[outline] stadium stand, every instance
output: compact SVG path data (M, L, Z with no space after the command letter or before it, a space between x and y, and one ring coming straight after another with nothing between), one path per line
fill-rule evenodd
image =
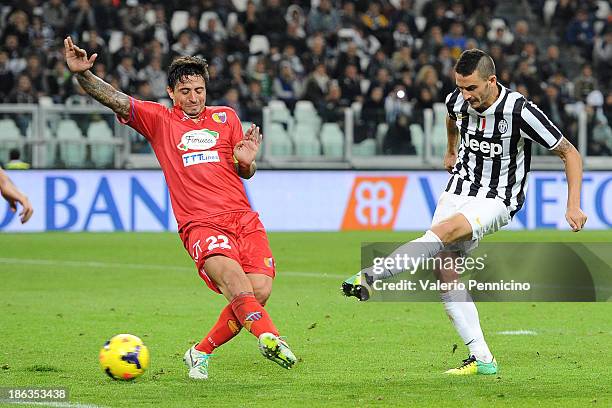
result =
M465 49L476 47L489 51L496 62L499 81L531 98L564 132L574 144L584 143L580 150L590 156L612 156L611 118L612 13L607 0L554 0L505 2L493 0L434 1L422 0L338 1L230 0L211 1L35 0L2 2L0 16L0 117L15 123L0 141L3 153L14 144L16 126L26 146L25 158L32 159L27 131L37 140L45 136L35 133L48 125L30 126L29 119L1 108L7 104L39 104L43 108L53 104L89 104L63 65L62 39L70 34L77 44L99 55L94 72L121 90L138 98L166 103L164 69L177 55L194 54L207 58L212 76L208 86L208 104L227 104L239 112L242 121L262 124L270 157L293 156L293 161L307 161L320 156L341 161L348 150L357 156L408 154L422 157L439 154L445 149L443 97L454 88L452 68L456 57ZM92 155L84 146L96 137L95 121L80 121L78 144L74 127L67 133L60 132L59 115L46 117L60 144L58 160L48 160L46 165L83 167L88 166L109 166L111 144ZM142 139L127 133L118 136L131 141L132 151L151 154ZM346 151L344 144L349 125L354 145ZM352 121L346 122L345 108L353 110ZM426 112L433 112L433 122L428 124Z

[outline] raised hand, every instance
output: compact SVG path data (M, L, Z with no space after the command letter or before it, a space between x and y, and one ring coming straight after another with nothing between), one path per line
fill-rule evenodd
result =
M235 145L234 150L234 156L239 163L243 165L250 165L255 160L262 138L259 127L254 124L252 124L250 128L246 131L242 140Z
M86 71L92 67L98 55L99 54L95 53L88 58L85 50L78 47L74 44L70 36L69 36L64 39L65 56L66 62L70 71L74 73L81 73Z

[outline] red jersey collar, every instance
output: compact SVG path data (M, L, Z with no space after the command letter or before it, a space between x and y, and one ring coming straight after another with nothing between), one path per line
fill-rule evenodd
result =
M192 119L192 118L187 115L182 109L180 106L176 105L173 106L173 111L182 121L186 121ZM207 108L206 105L198 117L199 121L203 121L206 117L207 112Z

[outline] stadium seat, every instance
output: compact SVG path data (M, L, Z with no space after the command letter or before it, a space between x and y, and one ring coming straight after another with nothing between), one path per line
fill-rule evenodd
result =
M249 47L249 54L255 54L262 53L268 55L270 47L269 41L267 37L263 35L253 35L250 40Z
M216 12L212 11L204 11L201 16L199 22L199 28L201 32L208 32L208 24L209 20L214 19L217 21L217 30L221 31L221 32L225 31L225 27L224 27L223 23Z
M344 134L337 123L326 123L322 125L320 136L322 146L323 154L328 157L333 158L340 158L343 156L344 148Z
M293 146L291 140L282 125L278 123L270 123L269 127L265 131L265 139L268 146L266 151L270 153L271 156L291 156L293 153Z
M170 23L171 31L175 37L183 30L188 27L189 12L184 10L177 10L173 12L172 17Z
M376 155L377 147L377 142L373 139L366 139L361 142L357 144L353 144L352 148L352 152L354 156L372 156Z
M314 106L311 101L303 100L299 100L296 104L294 111L294 116L296 124L308 124L312 127L318 129L322 122Z
M283 101L279 100L271 100L268 105L270 113L270 121L284 124L285 128L290 132L292 131L293 123L294 122L291 113Z
M317 136L318 129L310 123L298 122L294 128L293 137L296 149L296 155L302 157L306 157L321 156L321 146Z
M384 141L389 129L389 125L386 123L380 123L377 125L376 136L376 144L381 150Z
M85 140L76 122L70 119L64 119L59 122L57 132L57 139L59 146L59 157L66 167L83 167L85 163L86 153Z
M12 119L2 119L0 122L0 131L1 139L17 137L22 137L19 129L15 123Z
M420 124L414 123L410 125L411 140L414 147L416 151L416 155L422 155L424 146L425 136L422 128Z
M445 154L447 146L447 135L446 126L441 126L437 123L432 129L431 141L432 149L432 155L436 157L441 157Z
M88 129L87 138L93 142L99 142L91 144L91 160L96 168L103 168L112 167L114 164L114 154L113 133L105 121L98 121L90 124Z

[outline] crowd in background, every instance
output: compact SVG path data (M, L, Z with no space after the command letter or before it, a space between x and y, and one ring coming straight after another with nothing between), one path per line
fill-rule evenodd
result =
M175 56L200 55L209 61L208 103L233 107L242 119L262 123L262 109L270 99L282 99L291 110L298 99L312 100L324 122L342 121L344 107L360 106L355 141L374 136L377 124L385 121L390 127L383 149L388 154L414 152L409 140L409 124L423 122L422 112L443 100L454 87L453 64L463 49L480 48L490 53L496 64L498 81L532 99L574 143L577 132L576 111L588 111L588 152L593 155L612 155L612 95L610 91L612 56L612 20L608 3L594 0L558 0L553 9L546 9L546 1L505 2L492 0L437 1L347 1L217 0L159 1L118 0L23 0L4 2L0 9L0 100L5 103L36 103L44 96L56 103L83 104L95 103L80 88L68 70L63 57L63 38L70 34L77 45L98 56L93 72L119 89L140 99L167 101L165 69ZM174 33L171 26L175 10L188 11L186 27ZM116 51L108 51L115 32L123 32Z

